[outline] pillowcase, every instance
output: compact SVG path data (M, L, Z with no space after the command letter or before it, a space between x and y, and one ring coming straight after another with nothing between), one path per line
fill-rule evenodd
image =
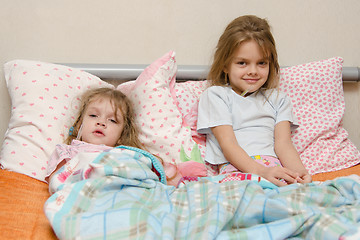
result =
M79 102L76 98L89 88L94 87L113 87L113 86L101 80L97 77L80 70L61 65L35 61L21 60L16 60L5 63L4 67L5 77L12 104L11 116L1 151L0 158L0 163L3 168L24 174L42 181L45 179L48 158L54 150L56 144L64 142L68 134L69 126L71 126L76 115Z
M360 162L360 154L356 147L348 138L348 134L342 125L342 121L345 110L345 103L343 90L342 73L343 59L339 57L329 59L281 69L280 89L288 94L291 99L293 106L293 111L299 121L299 126L292 135L293 142L298 151L303 162L310 174L333 171L350 167Z
M209 81L204 80L202 81L189 81L176 83L175 88L176 98L178 102L179 109L182 113L183 117L183 124L191 129L191 134L194 141L199 144L202 151L202 158L204 158L205 154L206 136L197 132L197 118L198 106L199 98L201 94L209 85Z
M184 162L190 159L195 161L202 162L203 149L191 138L191 130L184 121L184 117L179 108L179 102L176 97L175 86L177 67L175 57L175 52L170 51L147 67L135 81L119 85L117 88L126 94L133 103L136 115L136 120L140 130L140 140L147 148L151 153L159 156L166 162L174 164Z

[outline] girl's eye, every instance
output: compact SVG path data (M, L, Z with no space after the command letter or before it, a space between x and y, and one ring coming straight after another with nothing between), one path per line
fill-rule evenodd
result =
M117 121L113 119L109 119L111 122L117 124Z
M246 63L242 61L238 62L237 64L242 66L246 65Z
M89 114L89 116L93 118L97 117L97 115L93 114Z
M259 65L264 66L265 66L269 63L265 61L261 61L263 62L259 62Z

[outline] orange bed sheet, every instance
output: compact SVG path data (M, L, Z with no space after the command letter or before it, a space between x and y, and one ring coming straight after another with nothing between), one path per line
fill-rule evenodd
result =
M0 169L0 239L20 239L24 240L28 239L45 240L57 239L45 215L44 216L43 205L49 196L48 185L45 183L32 178L25 175Z
M336 171L323 173L316 174L312 176L313 181L323 181L335 179L335 178L343 176L348 176L354 174L355 174L360 176L360 164L356 164L358 165L352 166L352 167Z
M46 200L49 196L48 189L48 185L45 183L29 177L25 175L0 169L0 239L18 239L45 240L57 239L43 211L43 206ZM317 174L313 176L313 181L324 181L333 179L337 177L355 174L360 175L360 164L347 169L331 172Z

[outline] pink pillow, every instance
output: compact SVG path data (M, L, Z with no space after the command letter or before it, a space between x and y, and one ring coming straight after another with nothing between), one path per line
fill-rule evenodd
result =
M78 107L79 101L75 98L88 88L103 86L114 87L102 81L97 77L83 71L65 66L35 61L19 60L15 60L4 64L5 77L12 104L12 110L8 128L6 133L1 151L0 162L3 168L24 174L42 181L45 179L47 164L50 154L54 151L55 145L64 141L68 134L69 127L72 123Z
M280 89L288 94L292 101L294 113L297 117L299 121L299 127L292 135L293 142L301 156L303 162L310 174L333 171L350 167L360 162L360 154L353 143L349 140L347 131L343 128L342 124L345 108L342 77L342 69L343 59L338 57L320 61L314 62L292 67L281 69Z
M191 138L191 129L185 124L183 116L178 106L179 106L174 88L176 79L177 66L174 52L170 51L147 67L135 81L119 85L118 89L122 91L132 100L136 114L136 119L140 129L140 139L150 152L161 157L166 162L175 164L191 160L202 162L203 149Z
M194 141L203 146L202 148L202 158L206 157L205 156L205 146L206 136L198 133L196 129L197 125L197 118L198 106L199 98L202 92L209 86L208 81L205 80L201 81L189 81L176 83L175 88L176 97L180 111L182 112L183 117L184 125L190 128L192 137Z

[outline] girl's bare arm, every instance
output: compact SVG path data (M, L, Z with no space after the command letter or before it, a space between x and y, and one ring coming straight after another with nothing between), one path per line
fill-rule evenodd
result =
M258 163L251 158L239 145L236 139L232 126L228 125L223 125L210 128L217 139L225 157L231 164L242 172L253 173L265 178L271 182L279 186L287 185L279 180L281 178L290 183L296 182L295 179L298 175L294 172L288 169L280 167L272 167L268 168Z
M275 130L274 134L275 142L274 144L275 152L283 166L299 174L300 179L297 180L304 183L308 182L312 182L311 177L304 166L296 149L291 141L291 137L290 122L286 121L283 121L275 125Z

